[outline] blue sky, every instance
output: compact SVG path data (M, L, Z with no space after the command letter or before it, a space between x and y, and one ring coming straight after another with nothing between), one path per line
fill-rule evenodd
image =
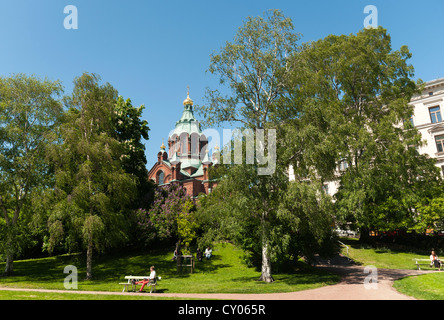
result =
M130 98L136 106L145 105L144 119L148 120L150 128L150 140L146 141L148 169L154 164L160 145L181 115L188 84L191 97L198 105L201 101L206 87L214 88L218 87L218 79L205 72L209 65L209 55L223 46L225 42L232 40L238 28L248 16L257 16L269 9L281 9L285 15L292 18L296 31L303 34L301 42L320 39L330 34L348 34L358 32L363 26L365 5L375 5L378 10L378 24L386 28L391 35L394 50L406 44L414 55L410 61L415 68L415 76L426 81L444 77L443 53L444 49L444 0L403 1L389 0L286 1L244 0L207 1L85 0L0 0L0 77L16 73L33 74L64 82L65 94L71 94L73 79L85 72L98 73L103 80L112 84L124 98ZM66 16L63 11L66 5L75 5L78 10L78 30L65 30L63 23Z

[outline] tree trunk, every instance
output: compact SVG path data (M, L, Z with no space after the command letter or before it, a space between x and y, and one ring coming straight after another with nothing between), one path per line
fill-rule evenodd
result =
M6 262L4 273L4 275L9 276L13 275L13 262L15 253L13 243L14 245L14 224L17 220L18 216L14 215L13 219L11 220L8 214L7 209L3 201L2 195L0 195L0 207L2 210L6 224L6 246L5 250ZM17 210L14 212L17 213Z
M7 276L9 276L13 275L13 264L14 254L8 250L8 251L6 254L6 262L4 274Z
M268 245L267 243L263 243L262 250L262 261L261 276L258 281L263 281L267 283L270 283L274 281L274 280L271 274L271 263L268 251Z
M13 228L11 227L7 229L7 238L5 254L6 258L6 263L4 273L5 276L9 276L13 275L13 264L15 252L13 242L14 244L14 235Z
M360 237L359 242L364 243L369 243L372 241L370 241L371 239L369 233L370 233L370 229L366 227L361 227L360 230Z
M86 269L86 278L87 280L91 280L92 278L92 262L93 246L92 241L90 241L88 242L87 253L87 259L86 264L87 262Z
M266 214L265 211L262 215L261 221L262 235L262 259L261 276L258 281L263 281L267 283L270 283L274 281L274 280L271 274L271 264L269 252L268 247L269 249L268 240L266 226Z

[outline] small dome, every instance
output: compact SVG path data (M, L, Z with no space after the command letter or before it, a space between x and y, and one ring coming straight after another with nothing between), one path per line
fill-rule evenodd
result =
M193 105L193 101L189 96L189 85L187 88L187 97L183 102L184 106L189 105Z
M191 99L190 98L188 94L187 98L183 101L184 106L189 105L193 105L193 100Z

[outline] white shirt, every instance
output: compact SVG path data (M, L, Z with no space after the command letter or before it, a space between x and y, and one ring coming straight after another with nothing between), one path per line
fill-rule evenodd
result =
M150 274L149 279L155 279L156 277L156 272L153 270Z

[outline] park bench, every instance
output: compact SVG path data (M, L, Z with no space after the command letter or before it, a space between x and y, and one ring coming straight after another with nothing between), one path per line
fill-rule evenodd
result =
M125 277L128 281L124 283L119 283L119 285L123 285L124 286L122 292L125 292L125 289L128 293L130 285L133 292L137 289L137 285L142 285L140 284L133 283L141 280L149 278L149 276L133 276L129 275L131 276L125 276ZM146 285L146 287L151 287L150 293L155 292L156 292L157 280L162 278L160 277L156 277L155 279Z
M429 267L431 266L431 262L430 259L422 259L414 258L415 264L417 268L417 270L421 270L420 266L422 265L425 266L429 266Z

